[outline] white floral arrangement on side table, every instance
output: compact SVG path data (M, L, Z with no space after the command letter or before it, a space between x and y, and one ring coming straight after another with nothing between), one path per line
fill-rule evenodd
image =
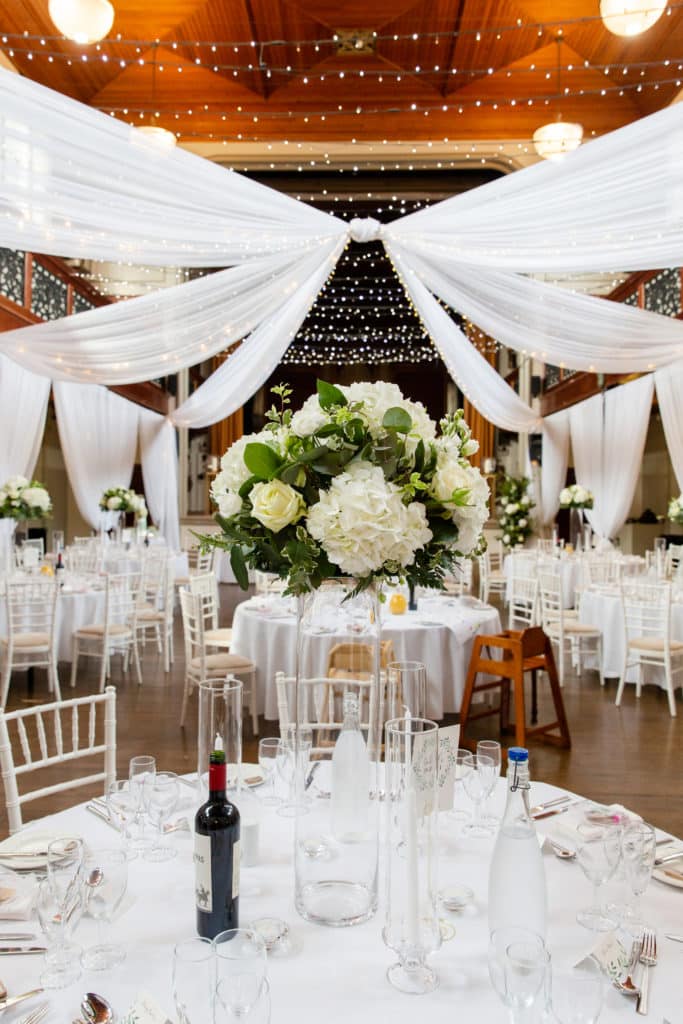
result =
M147 518L148 512L144 497L131 489L120 487L116 487L105 490L100 500L99 506L101 510L110 512L133 513L136 519Z
M564 509L568 508L587 509L593 509L594 497L592 493L585 488L578 484L573 484L563 489L560 493L560 507Z
M502 542L506 548L511 549L524 544L533 532L533 523L530 513L535 506L528 494L529 479L525 477L518 478L506 475L502 479L497 490L497 500L501 510L498 522L502 532Z
M49 517L52 512L52 502L49 493L42 483L35 481L30 481L25 477L17 475L8 479L0 488L0 518L9 518L17 520L39 519Z
M248 585L248 566L288 579L288 593L301 594L317 588L326 578L355 576L359 590L389 577L405 577L412 586L442 587L444 573L453 571L457 558L471 556L483 550L482 528L488 517L489 488L483 476L468 460L478 449L460 410L440 421L441 434L421 403L405 399L396 384L360 382L340 387L318 380L317 390L295 414L288 407L291 390L283 385L272 389L282 406L267 413L268 425L260 433L239 438L225 454L211 490L222 534L202 538L203 544L229 550L235 577L244 590Z
M669 503L668 508L667 518L671 521L679 525L683 525L683 495L681 495L677 498L672 498Z

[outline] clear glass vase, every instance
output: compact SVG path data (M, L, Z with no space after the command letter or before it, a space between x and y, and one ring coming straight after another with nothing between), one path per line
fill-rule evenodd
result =
M378 893L379 807L377 778L380 755L380 621L377 594L372 588L355 595L356 580L341 579L324 582L319 589L299 599L296 679L287 696L290 718L294 725L295 859L295 902L298 913L309 921L331 926L348 926L363 922L375 914Z
M387 970L388 981L399 991L414 994L428 993L438 985L438 977L426 961L428 955L440 948L441 938L437 907L438 725L430 720L407 717L386 722L385 759L386 786L385 855L386 908L383 935L385 944L397 954L399 960Z
M224 749L226 757L226 787L232 800L239 789L242 754L242 713L243 683L232 676L225 679L206 679L198 687L198 775L200 796L202 800L208 799L208 778L210 753L216 749Z
M571 507L570 510L570 542L573 546L575 551L581 548L583 539L584 515L584 508Z

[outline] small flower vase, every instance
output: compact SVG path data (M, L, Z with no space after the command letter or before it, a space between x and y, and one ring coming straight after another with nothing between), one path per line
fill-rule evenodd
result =
M385 762L386 783L385 856L386 907L383 934L384 943L398 955L398 961L387 970L387 977L391 984L402 992L417 994L429 992L437 986L438 978L426 961L427 956L438 949L441 943L437 896L438 750L438 725L432 721L413 717L391 719L386 725Z
M289 809L295 819L295 906L300 915L311 922L338 927L363 923L376 912L378 891L379 825L378 774L381 746L380 717L380 621L378 596L372 587L355 594L356 580L337 579L324 582L318 589L298 599L297 673L295 680L280 682L288 691L277 693L280 707L289 709L289 727L280 712L281 728L292 766Z
M581 545L583 536L584 512L584 508L571 507L570 512L570 541L576 551Z

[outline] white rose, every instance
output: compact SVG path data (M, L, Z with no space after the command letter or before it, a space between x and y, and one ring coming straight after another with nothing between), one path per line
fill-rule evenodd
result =
M270 431L263 431L257 434L245 435L237 440L233 444L223 456L221 460L221 473L219 474L226 489L238 492L242 486L252 475L244 461L244 451L248 443L264 443L280 452L279 437Z
M23 499L30 508L38 508L44 511L50 507L51 503L49 493L43 487L27 487L22 494Z
M118 496L111 496L107 501L107 508L110 510L115 511L120 509L122 504L122 499Z
M252 506L252 516L260 522L267 528L277 533L286 526L296 521L306 510L300 494L289 485L279 480L275 479L268 482L257 483L251 490L249 496Z
M520 518L518 522L518 526L521 530L522 529L527 526L527 519L525 518Z
M318 502L308 509L307 526L312 537L321 543L330 561L351 575L362 576L381 569L385 562L397 561L403 568L413 563L415 552L431 540L432 534L427 522L424 505L418 501L405 506L399 487L385 479L380 468L360 460L348 465L347 469L332 480L328 490L321 492Z
M320 406L318 395L314 394L309 397L298 411L292 416L291 429L294 434L302 438L312 434L330 421L330 417Z
M219 494L214 494L214 499L222 516L228 518L238 514L242 508L243 502L239 495L233 492L227 491Z
M475 522L462 521L459 526L459 534L457 542L457 550L464 556L472 554L478 546L481 539L481 527Z
M508 503L505 508L505 512L508 514L513 514L517 512L519 508L518 504L514 503Z
M530 499L527 497L523 497L520 501L520 505L524 508L528 507L530 503Z
M502 538L505 545L509 545L510 541L510 535L507 533L505 533Z
M24 477L20 475L16 475L9 478L4 485L8 492L11 492L12 496L16 496L16 493L28 486L29 481Z
M506 524L507 520L505 516L504 515L500 517L499 522L501 526L504 526Z
M572 496L569 488L564 488L560 493L560 505L567 505L571 502Z

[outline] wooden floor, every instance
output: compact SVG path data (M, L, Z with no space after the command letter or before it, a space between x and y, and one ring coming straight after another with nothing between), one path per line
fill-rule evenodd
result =
M623 803L651 823L683 837L683 699L677 690L678 718L670 718L664 690L645 686L641 699L636 701L633 687L627 687L622 708L614 707L615 680L601 690L596 672L587 672L582 679L568 677L563 692L574 745L568 752L531 740L530 763L532 777L555 783L599 801ZM149 644L142 655L143 685L139 688L131 677L122 677L119 659L114 662L112 681L117 687L118 749L118 775L125 777L131 756L146 753L154 754L160 767L179 772L196 771L197 702L192 700L185 730L178 727L183 683L183 657L179 614L176 623L176 660L171 673L165 677L160 657ZM12 680L8 710L49 699L43 672L37 669L34 694L27 694L26 676L18 673ZM59 666L64 698L92 693L96 685L96 662L80 671L76 691L68 689L69 665ZM27 807L26 820L70 804L92 794L81 790ZM222 625L230 625L235 604L245 596L235 586L221 586ZM244 760L256 761L256 746L248 719L244 722ZM476 725L481 736L496 738L496 718ZM277 735L277 723L260 720L260 736ZM0 820L0 836L8 833L4 802ZM540 718L544 721L545 693L540 685Z

